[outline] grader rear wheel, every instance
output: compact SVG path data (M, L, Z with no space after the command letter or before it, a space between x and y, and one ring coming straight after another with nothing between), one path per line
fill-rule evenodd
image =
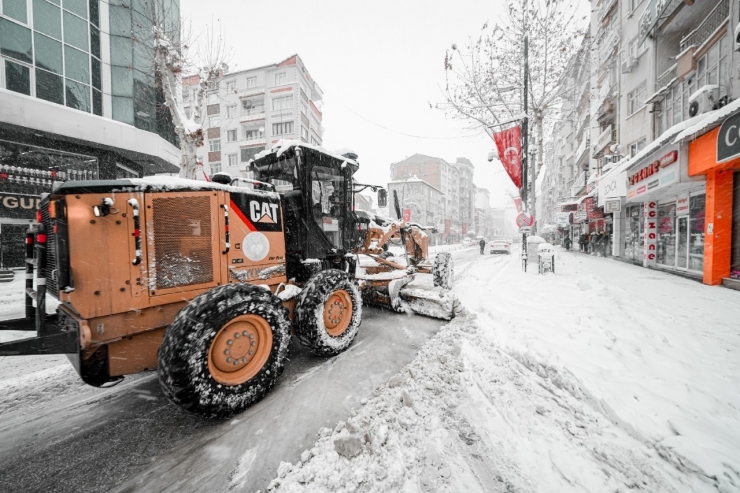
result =
M303 346L315 354L322 356L332 356L340 353L350 346L359 330L362 302L359 292L346 273L338 270L325 270L312 277L306 284L298 299L295 312L295 334Z
M158 356L160 385L165 395L185 410L210 418L227 418L242 411L265 396L274 385L282 372L290 338L288 314L280 299L268 291L256 286L243 284L233 284L215 288L196 297L180 311L166 331Z

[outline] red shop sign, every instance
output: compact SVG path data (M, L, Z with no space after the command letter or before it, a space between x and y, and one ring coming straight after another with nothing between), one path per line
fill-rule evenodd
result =
M646 166L637 172L629 176L629 184L632 186L656 174L660 169L668 166L676 162L678 155L676 150L670 152Z

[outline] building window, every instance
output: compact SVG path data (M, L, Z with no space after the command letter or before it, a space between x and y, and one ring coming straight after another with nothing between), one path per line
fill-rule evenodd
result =
M630 157L633 157L639 153L645 147L646 143L646 138L644 137L630 144L629 147Z
M248 141L264 138L264 132L259 130L260 129L244 129L244 139Z
M257 85L257 79L256 75L251 77L247 77L246 80L246 88L248 89L255 88Z
M237 108L236 104L226 105L226 117L229 118L234 118L236 115L236 108Z
M639 86L628 94L628 114L632 115L643 107L646 97L646 92L647 86L646 81L639 85Z
M229 94L231 94L235 92L235 81L231 80L233 81L230 81L226 82L226 92Z
M226 131L227 135L227 142L235 142L237 139L237 130L235 129L230 129Z
M272 126L272 135L282 135L289 134L293 133L293 122L283 122L281 123L274 123Z
M207 120L209 120L209 124L208 128L216 128L220 127L221 120L221 116L212 116Z
M209 105L218 104L219 100L218 99L218 94L212 93L213 94L209 94L208 97L207 104Z
M286 72L280 72L274 74L275 86L279 86L285 84L287 81L287 77Z
M308 129L304 128L306 127L301 126L301 136L304 141L308 142L309 136Z
M185 107L185 114L187 119L190 119L191 117L192 112L191 107L187 106L189 107Z
M209 140L209 148L210 152L216 152L221 150L220 141L220 139L213 139Z
M706 85L717 85L721 86L720 95L728 93L729 78L728 59L729 38L726 34L720 41L710 48L708 52L697 61L697 87L700 88Z
M238 155L235 153L231 154L227 154L228 161L228 166L230 167L234 167L238 165Z
M634 58L638 58L647 51L647 47L645 42L638 45L639 39L639 34L629 42L629 55Z
M272 111L276 111L288 109L293 109L293 97L291 94L290 96L286 96L278 98L274 98L272 101Z
M219 162L217 163L211 163L209 164L211 172L212 175L217 173L221 172L221 163Z

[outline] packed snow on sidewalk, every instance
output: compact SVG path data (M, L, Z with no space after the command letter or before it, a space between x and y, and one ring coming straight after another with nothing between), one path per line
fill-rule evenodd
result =
M298 464L282 463L268 490L284 492L466 491L740 491L740 375L738 364L740 306L738 293L607 259L563 253L556 258L556 274L521 273L516 255L506 259L485 256L460 275L456 291L468 311L440 331L402 372L377 389L373 397L344 422L319 431L316 444L302 454Z

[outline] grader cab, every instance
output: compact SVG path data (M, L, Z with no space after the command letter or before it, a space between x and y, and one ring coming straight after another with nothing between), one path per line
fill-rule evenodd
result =
M452 318L454 302L449 290L452 277L450 258L441 254L433 265L428 262L425 235L420 227L363 215L353 210L354 192L363 187L352 182L358 165L354 154L336 155L303 143L287 142L261 154L249 164L256 180L232 179L222 174L209 183L166 177L104 181L66 182L43 200L38 226L27 235L26 317L0 323L0 330L34 331L33 337L0 344L0 355L67 354L85 383L96 386L109 385L130 374L156 369L163 392L183 409L208 417L223 418L241 411L264 396L273 387L284 366L291 334L307 349L320 356L334 356L350 346L360 326L363 299L401 310L413 309L414 300L422 298L421 305L450 306L443 318ZM434 271L436 288L418 297L408 285L419 273ZM384 242L400 240L406 249L406 263L381 255ZM56 313L47 316L46 293L58 301Z

